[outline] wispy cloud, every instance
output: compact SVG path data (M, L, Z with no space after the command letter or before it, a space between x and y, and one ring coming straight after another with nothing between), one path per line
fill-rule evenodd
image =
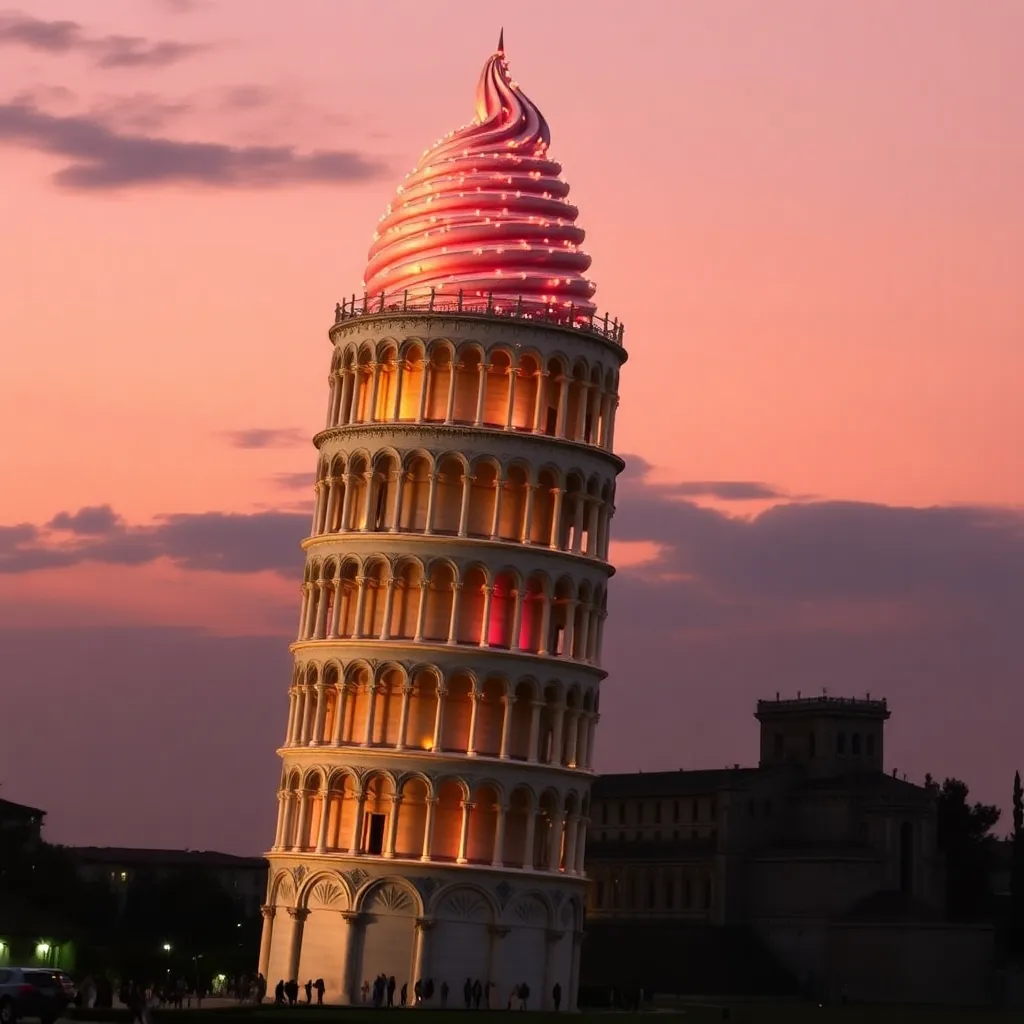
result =
M19 46L51 54L81 53L90 57L96 66L106 68L147 67L153 68L168 66L208 48L204 45L168 40L149 40L141 36L113 35L94 36L87 33L79 22L68 20L44 20L22 12L9 11L0 14L0 46Z
M386 169L383 163L355 151L323 150L302 155L290 146L234 146L222 143L184 141L114 128L95 115L60 116L44 112L26 98L0 104L0 144L18 145L66 158L69 162L55 174L55 182L63 188L88 191L109 191L137 187L182 184L266 188L301 182L344 184L362 181L382 175Z
M306 444L310 440L299 428L253 428L244 430L231 431L226 434L234 447L245 449L256 449L290 447Z

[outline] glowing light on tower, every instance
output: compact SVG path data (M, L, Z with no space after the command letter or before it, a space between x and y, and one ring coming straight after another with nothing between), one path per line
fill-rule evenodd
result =
M327 1002L362 1002L362 983L383 973L436 1007L442 984L460 992L466 977L481 984L482 1005L503 1008L514 985L530 985L529 1008L553 1008L557 983L563 1009L575 1009L585 888L584 857L600 686L615 479L623 464L612 452L623 327L596 313L579 226L557 163L548 156L550 133L541 113L512 80L501 43L479 79L476 120L428 149L382 220L369 254L364 293L335 307L327 423L317 437L316 503L306 557L287 726L259 967L268 982L324 978Z
M580 248L586 233L575 224L579 210L568 202L569 185L561 179L561 165L549 157L550 130L542 114L511 77L503 47L488 59L477 86L476 120L435 143L404 182L377 229L363 280L369 296L406 291L419 296L431 291L450 296L460 291L477 296L492 294L498 304L522 303L528 308L573 305L583 317L594 311L594 285L583 276L592 261Z

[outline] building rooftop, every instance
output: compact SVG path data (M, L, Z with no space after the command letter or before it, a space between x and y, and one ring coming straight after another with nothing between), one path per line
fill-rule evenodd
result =
M212 851L106 847L70 847L69 852L83 863L113 865L120 867L135 866L170 867L202 866L207 867L266 869L269 863L262 857L247 857Z
M794 698L782 698L777 694L774 700L758 700L755 715L759 720L764 716L769 717L794 714L802 715L811 714L851 715L888 718L890 714L886 698L876 699L868 695L864 698L830 696L824 693L819 695L807 696L798 695Z
M594 780L591 790L591 800L618 798L693 795L727 788L759 772L758 768L742 768L737 766L732 768L629 773L599 775Z
M9 818L19 818L23 819L40 818L45 816L46 812L41 809L0 798L0 819Z

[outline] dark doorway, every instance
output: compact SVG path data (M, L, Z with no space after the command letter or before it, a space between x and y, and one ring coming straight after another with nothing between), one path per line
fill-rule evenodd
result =
M384 836L386 815L382 814L370 814L367 829L367 836L366 853L379 856L383 851Z

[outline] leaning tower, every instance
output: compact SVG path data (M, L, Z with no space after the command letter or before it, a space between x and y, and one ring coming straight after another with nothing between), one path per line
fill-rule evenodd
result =
M332 328L327 425L317 436L316 503L306 560L283 760L259 968L272 988L280 980L324 979L327 1002L357 1003L379 974L395 978L397 1004L403 986L437 1006L446 983L452 1005L462 1005L465 985L479 980L483 1005L506 1006L514 986L529 985L529 1007L553 1007L556 984L563 1008L575 1008L585 885L584 859L607 595L609 530L620 460L612 453L619 370L626 357L619 322L597 313L576 211L548 149L549 126L513 80L500 42L479 79L475 120L429 148L382 218L370 251L363 294L337 305Z

